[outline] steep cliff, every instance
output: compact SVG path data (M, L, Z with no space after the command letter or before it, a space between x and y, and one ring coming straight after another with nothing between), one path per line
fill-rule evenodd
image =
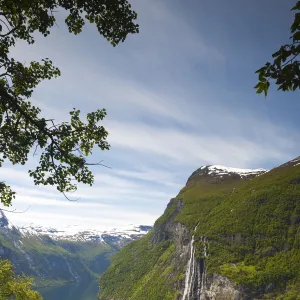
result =
M194 172L176 198L171 200L163 215L157 220L153 229L147 236L123 248L114 258L112 264L100 279L100 300L136 299L159 300L175 299L186 300L203 299L207 300L214 299L299 299L300 281L300 159L298 158L270 171L262 170L243 170L218 166L204 166Z

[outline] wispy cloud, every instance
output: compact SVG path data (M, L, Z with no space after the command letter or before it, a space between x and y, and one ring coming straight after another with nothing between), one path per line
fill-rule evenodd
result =
M237 91L240 82L230 82L238 74L242 79L245 74L238 69L232 70L227 62L235 59L229 50L219 47L219 37L209 38L209 28L206 35L192 21L187 19L170 1L133 1L133 6L139 12L140 34L130 37L121 47L113 48L99 36L93 26L89 26L76 38L68 33L62 22L48 38L38 37L34 47L19 43L13 52L22 62L50 57L63 73L61 78L42 83L33 95L33 102L42 108L44 116L55 117L57 121L66 120L68 111L75 107L87 112L104 107L108 110L108 118L103 122L109 133L108 140L112 147L108 152L95 151L92 160L97 161L103 159L113 169L95 168L95 183L94 187L80 186L73 198L81 198L78 202L69 202L53 188L34 186L25 169L8 166L0 169L0 177L12 185L18 193L14 208L21 210L31 207L26 213L8 216L17 224L32 222L53 226L76 222L89 227L117 226L132 223L152 223L163 211L170 198L176 195L192 171L204 164L221 164L236 167L270 167L295 156L300 146L298 132L279 117L271 118L262 102L251 104L255 91ZM32 158L29 163L31 168L36 163ZM248 61L242 61L243 67Z
M252 130L255 136L253 137L242 136L240 130L235 131L236 127L231 128L230 124L226 120L228 116L223 120L224 115L220 115L217 120L220 127L218 134L211 133L209 129L210 124L204 123L197 128L191 128L183 130L172 127L157 127L141 123L110 122L108 127L110 128L110 142L116 147L130 148L134 152L138 151L152 155L162 156L166 160L171 163L172 161L178 165L186 165L197 166L199 163L212 164L222 163L240 167L247 167L255 162L257 164L262 163L266 159L281 160L283 161L292 155L292 151L298 146L298 134L285 131L275 125L250 118L248 124L243 119L243 124L247 126L253 126L250 131ZM205 129L209 132L205 134Z
M9 168L2 168L0 171L0 178L6 178L7 183L12 183L17 195L12 208L18 211L27 211L21 214L8 214L9 219L16 225L24 225L30 220L35 223L38 220L43 220L42 224L49 226L64 226L68 223L76 224L83 228L101 228L106 227L110 224L111 227L125 225L130 223L145 224L152 224L158 215L163 211L166 200L173 196L172 189L166 189L163 182L159 182L159 179L165 177L167 173L156 172L156 181L154 171L147 172L145 169L141 180L135 180L141 172L133 172L122 170L107 171L106 173L96 173L94 187L80 186L78 191L73 195L69 195L70 199L80 198L79 200L70 202L52 187L34 186L28 177L26 172ZM155 189L152 187L155 182ZM52 214L52 218L47 217ZM127 176L131 180L126 179ZM97 218L98 222L94 222Z

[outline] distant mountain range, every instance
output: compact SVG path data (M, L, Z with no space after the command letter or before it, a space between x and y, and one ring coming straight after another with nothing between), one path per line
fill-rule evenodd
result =
M80 228L75 225L66 227L61 229L58 229L50 227L37 226L33 224L28 225L24 226L18 228L20 232L24 235L39 236L48 236L54 240L59 241L88 242L92 242L105 243L117 248L121 247L125 244L129 242L137 239L145 235L148 231L152 229L152 226L142 225L134 225L132 224L126 227L101 230L86 229Z
M81 229L76 226L70 226L62 229L48 228L31 224L27 226L17 227L11 224L1 209L0 212L0 258L7 258L11 260L15 266L17 273L24 273L35 277L38 285L51 285L60 284L65 282L87 280L95 278L105 271L110 264L111 257L125 245L134 240L136 240L145 235L152 227L140 225L131 225L124 228L99 231L95 230Z

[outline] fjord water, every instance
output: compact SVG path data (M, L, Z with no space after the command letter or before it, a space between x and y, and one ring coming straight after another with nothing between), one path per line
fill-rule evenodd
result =
M79 284L67 284L62 286L56 287L48 287L39 289L39 291L42 296L44 300L97 300L98 288L98 283L97 281L89 282L82 282Z

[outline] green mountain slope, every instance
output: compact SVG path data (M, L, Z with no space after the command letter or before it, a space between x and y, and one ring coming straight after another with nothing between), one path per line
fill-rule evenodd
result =
M112 264L100 279L100 298L104 300L131 299L188 299L226 299L300 299L300 160L296 159L259 176L253 174L242 176L233 172L216 174L209 171L209 167L202 167L191 176L186 185L179 193L177 197L171 200L165 212L156 222L153 230L145 237L123 248L114 258Z
M0 258L6 258L12 261L16 269L16 273L23 273L35 277L36 284L40 286L45 285L61 284L66 282L87 280L91 280L103 272L109 266L111 257L116 251L109 245L105 245L96 243L63 241L56 241L47 236L34 236L21 234L17 228L0 228Z
M110 264L112 256L123 246L133 240L137 239L150 229L150 226L141 226L134 228L138 231L130 234L130 231L124 233L120 232L105 232L100 236L88 231L80 232L74 235L66 236L57 236L53 235L52 229L42 231L41 228L35 229L33 226L28 229L18 228L12 225L0 209L0 259L8 259L14 264L16 273L20 274L23 273L34 277L37 286L52 285L62 284L68 282L87 282L97 278L107 269Z

